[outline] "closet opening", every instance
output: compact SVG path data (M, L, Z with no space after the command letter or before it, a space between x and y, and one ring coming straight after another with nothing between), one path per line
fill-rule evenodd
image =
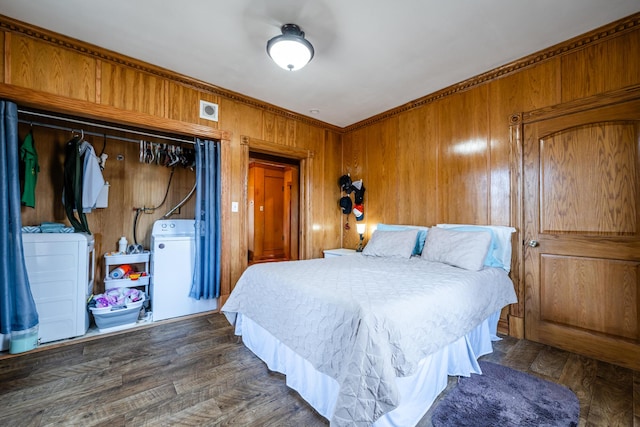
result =
M105 277L102 255L118 250L118 243L123 235L130 244L140 245L145 250L149 250L151 245L151 232L154 223L183 201L195 185L195 153L193 136L159 131L34 109L19 106L18 121L18 135L21 143L27 135L31 133L39 164L39 171L35 188L35 206L22 206L21 213L23 226L38 226L51 223L69 225L69 219L63 203L65 146L74 136L79 136L91 145L97 157L104 155L101 172L107 188L106 204L95 208L85 214L87 225L95 241L95 273L96 281L93 291L98 294L104 290L101 278ZM193 219L195 215L195 197L191 197L171 214L170 219Z
M250 151L247 185L248 251L248 264L299 259L300 207L300 160L287 158L264 153Z

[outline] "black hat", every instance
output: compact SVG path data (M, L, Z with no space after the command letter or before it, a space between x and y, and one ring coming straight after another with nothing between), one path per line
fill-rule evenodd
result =
M362 184L360 189L355 189L354 198L356 204L362 204L365 191L365 187Z
M348 175L342 175L339 179L339 185L342 191L346 191L348 195L351 191L351 186L352 182L350 176Z
M339 200L339 204L342 210L342 213L347 215L351 213L352 211L352 202L350 197L346 196L344 196Z

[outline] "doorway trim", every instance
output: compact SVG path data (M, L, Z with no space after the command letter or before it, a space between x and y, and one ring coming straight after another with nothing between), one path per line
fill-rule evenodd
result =
M248 202L248 179L250 152L256 152L299 161L300 197L300 206L299 213L300 217L299 240L299 260L308 259L312 251L311 240L306 237L311 236L311 208L310 185L314 154L311 150L283 145L243 135L240 139L242 152L241 159L241 174L243 178L242 201L242 209L239 209L240 219L241 253L246 254L248 250L248 220L246 209ZM248 262L247 257L243 255L243 270L247 268Z

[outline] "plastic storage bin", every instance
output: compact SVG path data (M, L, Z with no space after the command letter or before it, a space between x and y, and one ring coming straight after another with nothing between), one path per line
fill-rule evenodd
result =
M127 304L126 308L114 307L99 308L91 307L89 308L93 315L97 326L100 332L107 332L114 331L126 328L137 323L138 317L142 306L146 298L144 298L136 302Z

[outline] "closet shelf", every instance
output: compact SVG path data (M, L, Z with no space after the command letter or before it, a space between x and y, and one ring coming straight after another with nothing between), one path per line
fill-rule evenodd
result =
M104 254L105 260L109 265L118 265L136 263L143 263L149 261L150 253L149 251L145 251L138 254L114 254L108 253Z
M104 282L105 286L105 290L116 288L127 287L148 286L150 281L150 274L145 276L141 276L137 279L133 280L128 278L119 279L105 278Z

